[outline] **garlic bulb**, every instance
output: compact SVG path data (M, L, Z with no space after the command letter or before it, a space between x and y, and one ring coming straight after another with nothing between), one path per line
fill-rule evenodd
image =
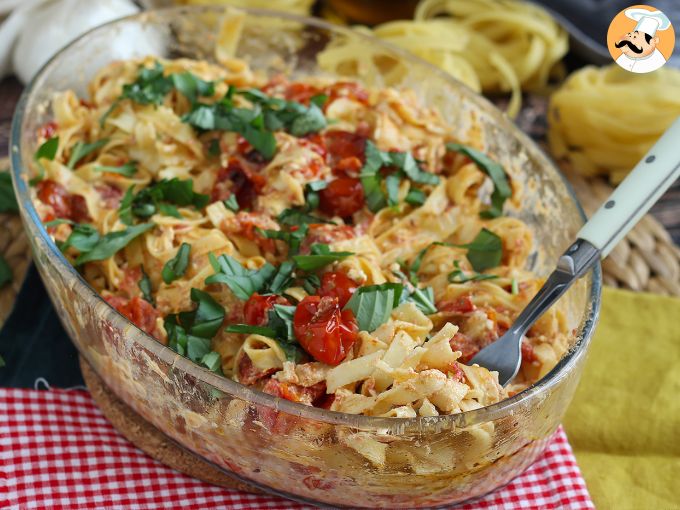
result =
M27 83L49 58L61 48L88 30L111 20L138 12L138 9L131 0L45 0L37 2L25 2L32 5L27 9L22 4L5 23L10 21L18 9L24 11L22 28L14 44L12 52L12 67L22 82ZM4 26L0 30L0 42L2 34ZM133 41L128 40L128 44L134 44ZM0 65L2 59L0 54Z

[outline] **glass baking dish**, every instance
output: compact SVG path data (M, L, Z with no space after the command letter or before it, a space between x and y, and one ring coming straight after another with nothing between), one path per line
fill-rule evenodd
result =
M38 127L50 120L49 102L53 92L70 88L85 98L88 81L97 69L112 61L154 55L170 58L187 57L212 61L218 21L223 12L221 7L181 7L145 12L93 29L54 56L27 88L18 105L12 127L11 152L12 170L22 217L31 241L34 259L61 320L77 348L111 390L148 421L185 448L246 483L296 500L336 506L407 508L439 506L479 497L509 482L537 458L556 429L578 383L599 310L601 283L599 266L570 290L562 303L575 339L568 353L542 380L511 398L485 408L448 416L413 418L379 418L338 413L281 400L219 376L178 355L137 328L105 302L68 263L47 234L31 202L27 181L31 174ZM583 214L567 182L534 143L490 103L433 66L370 37L319 21L273 12L250 10L235 54L266 76L283 72L293 76L339 74L361 80L368 86L411 87L425 104L440 111L462 141L482 136L488 153L501 163L524 191L521 208L510 208L510 213L530 225L538 247L529 268L545 276L583 223ZM323 55L340 41L349 41L357 47L379 47L381 58L368 66L342 65L329 72ZM379 453L372 459L365 453L373 448Z

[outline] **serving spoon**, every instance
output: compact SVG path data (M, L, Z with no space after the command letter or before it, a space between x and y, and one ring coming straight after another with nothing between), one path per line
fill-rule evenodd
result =
M680 116L669 128L603 204L578 232L576 240L559 259L555 269L538 292L504 335L496 341L481 350L470 360L470 364L477 364L499 374L499 383L504 387L516 376L521 363L521 344L523 336L542 314L559 299L574 282L585 274L602 258L606 257L618 242L634 227L641 218L680 175L680 158L677 153L680 142Z

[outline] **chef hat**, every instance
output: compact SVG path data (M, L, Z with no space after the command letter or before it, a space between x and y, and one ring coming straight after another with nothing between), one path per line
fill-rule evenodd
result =
M626 9L625 14L628 17L638 22L634 30L645 33L653 37L657 30L666 30L670 25L670 21L664 13L658 10L650 11L639 8Z

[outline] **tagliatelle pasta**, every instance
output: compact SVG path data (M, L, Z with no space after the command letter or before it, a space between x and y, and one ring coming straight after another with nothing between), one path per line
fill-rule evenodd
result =
M437 416L488 406L531 384L556 364L570 342L560 311L550 310L525 337L521 373L507 390L499 386L496 373L468 363L476 352L502 335L543 282L523 269L533 248L530 229L518 219L504 216L503 202L519 192L504 171L472 146L461 146L438 113L420 104L411 90L365 89L360 83L312 76L291 82L286 76L262 77L221 53L219 65L190 60L147 59L111 63L92 79L87 100L65 90L52 100L53 121L41 128L34 183L35 206L65 255L108 302L140 328L183 355L213 371L282 398L337 411L387 417ZM342 439L376 465L385 462L387 445L357 434Z

